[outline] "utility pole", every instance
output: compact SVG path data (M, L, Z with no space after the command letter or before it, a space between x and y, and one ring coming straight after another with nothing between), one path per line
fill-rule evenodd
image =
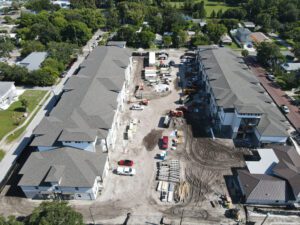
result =
M180 221L180 225L182 225L183 217L184 209L182 209L181 217Z

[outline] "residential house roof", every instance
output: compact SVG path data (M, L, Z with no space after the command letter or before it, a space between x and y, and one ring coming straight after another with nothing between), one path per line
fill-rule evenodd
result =
M250 42L251 42L251 38L250 37L251 31L248 29L243 27L239 27L241 28L238 28L235 35L238 40L242 43L244 44Z
M124 41L108 41L107 44L107 46L114 46L122 48L125 48L126 47L126 43L128 42Z
M33 133L35 137L30 145L35 146L51 146L55 145L57 141L94 141L96 137L106 138L109 130L111 128L115 112L117 109L117 98L119 93L123 87L125 79L125 70L129 64L129 59L131 55L131 50L115 47L101 46L94 49L85 61L81 64L79 73L69 78L64 87L64 91L60 99L55 108L51 111L49 116L44 118L36 128Z
M238 170L237 173L244 192L246 198L246 202L250 202L274 200L286 201L289 199L288 196L289 189L285 181L279 178L274 177L269 175L261 174L252 174L245 170Z
M263 136L287 137L285 118L270 98L263 92L259 82L245 63L242 57L239 56L231 50L227 48L214 48L210 46L199 47L199 55L204 66L214 97L216 100L216 104L224 109L235 109L241 113L254 113L262 115L260 121L257 127L257 131Z
M258 150L261 160L259 161L246 161L247 169L238 170L238 176L243 190L248 200L259 199L266 200L264 193L268 193L269 199L278 200L293 200L300 196L300 156L296 149L292 146L270 145L268 149L260 149ZM264 184L263 186L258 188L258 186ZM267 191L270 190L270 193Z
M251 38L253 42L259 43L264 42L269 42L270 40L271 39L264 34L265 33L259 32L255 32L250 34L250 38Z
M285 63L280 66L286 71L289 72L293 71L297 71L300 70L300 63Z
M14 87L14 82L0 81L0 98L6 94L11 88L13 85Z
M258 153L259 153L260 159L259 161L246 161L246 164L248 169L251 174L271 174L272 172L273 167L279 162L279 160L276 155L273 149L257 149Z
M254 23L249 21L246 21L244 22L243 23L246 28L255 28L255 24Z
M44 186L48 182L57 182L60 186L67 187L93 187L96 177L102 177L102 176L107 158L107 154L100 151L97 153L66 147L53 150L41 152L32 152L19 173L22 177L19 183L20 186Z
M224 34L221 38L221 42L226 43L232 43L232 40L230 36L226 33L227 34Z
M280 162L273 168L273 172L275 175L287 180L293 191L294 196L296 197L300 197L300 156L296 149L294 147L288 146L273 146L274 149L276 154L280 160Z
M47 52L32 52L20 62L19 63L20 66L24 66L25 67L30 71L36 70L39 69L42 63L46 58L47 56Z

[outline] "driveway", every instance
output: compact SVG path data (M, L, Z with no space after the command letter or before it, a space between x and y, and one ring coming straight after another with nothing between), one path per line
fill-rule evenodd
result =
M277 105L279 106L283 104L287 106L291 112L286 115L285 115L289 121L293 126L293 127L299 131L300 129L300 112L298 107L292 104L292 103L287 94L282 90L280 88L276 83L270 81L265 77L266 70L259 65L252 59L249 58L247 61L248 65L249 65L253 72L257 77L262 85L266 90L272 98Z

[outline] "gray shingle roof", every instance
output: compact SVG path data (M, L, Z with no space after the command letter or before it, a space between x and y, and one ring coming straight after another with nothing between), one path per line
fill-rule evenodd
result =
M293 191L295 197L299 196L300 194L300 156L296 150L296 149L292 147L288 147L274 146L274 150L277 156L280 160L280 161L273 169L274 174L288 181Z
M19 65L26 67L29 71L31 71L39 69L42 62L46 59L47 55L47 52L32 52L19 63Z
M10 82L2 81L0 83L0 97L2 97L4 95L11 89L12 85L14 85L14 82Z
M255 199L264 200L280 200L284 201L291 200L295 200L300 194L300 156L295 148L291 146L271 145L267 147L273 149L276 156L279 160L279 162L275 164L267 174L251 174L247 169L238 170L237 173L246 197L249 200L254 201ZM271 149L265 149L267 151Z
M22 177L19 183L20 186L42 186L46 182L56 182L60 181L60 186L67 187L92 187L97 176L102 177L106 160L107 160L107 154L100 151L98 153L94 153L82 150L65 147L43 152L33 152L31 154L19 173Z
M265 93L260 85L258 80L249 69L241 57L236 54L231 50L227 48L213 48L210 46L204 46L199 48L199 53L207 75L208 75L210 85L218 106L223 107L222 109L235 108L243 113L254 113L263 114L263 115L257 128L258 132L263 136L274 136L287 137L286 126L284 123L286 120L280 111L274 104L269 104L273 102Z
M97 47L93 50L85 61L81 64L81 68L78 74L71 77L67 82L60 100L56 106L51 112L49 116L44 118L34 131L35 138L31 144L33 146L52 146L57 141L70 141L74 140L81 141L87 141L94 140L97 134L101 137L105 138L112 125L115 112L117 108L117 99L119 91L121 91L125 80L125 70L129 63L129 58L132 54L129 50L116 47L111 47L104 46Z
M263 174L251 174L246 170L238 170L237 172L247 201L251 202L260 201L273 200L288 201L288 188L286 182L282 179L267 175Z

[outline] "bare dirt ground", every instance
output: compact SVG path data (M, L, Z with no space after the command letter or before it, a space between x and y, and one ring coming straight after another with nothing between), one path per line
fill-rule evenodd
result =
M119 131L115 150L109 152L110 164L110 171L104 181L104 189L96 201L70 201L71 205L78 211L83 214L86 223L97 224L123 224L126 219L128 213L131 213L127 225L159 224L163 216L172 220L174 225L186 225L201 224L205 225L236 224L236 222L224 216L225 209L218 204L214 209L210 203L219 199L220 194L226 194L227 192L224 176L231 175L231 167L238 167L243 166L243 152L247 152L247 150L233 148L232 142L224 139L198 138L193 137L193 129L181 119L176 120L176 128L184 131L185 143L177 146L176 151L170 151L166 159L178 159L181 163L181 176L182 180L181 185L176 187L176 193L184 192L183 197L178 203L164 203L159 200L159 193L155 191L157 184L155 180L157 160L154 156L160 152L158 141L162 135L170 135L174 128L174 121L168 129L160 127L161 117L169 110L178 107L177 103L181 89L176 85L168 95L150 100L149 105L142 111L131 111L128 104L122 116L122 123ZM20 198L0 196L0 214L21 216L28 215L39 202ZM113 173L119 159L130 159L134 161L134 167L138 173L132 177L119 176ZM170 60L174 60L176 64L172 69L171 77L175 84L176 74L185 70L179 59L184 52L179 50L169 50ZM134 58L135 72L129 96L133 98L135 86L141 82L140 76L143 62L143 58ZM125 128L131 119L136 119L140 121L137 125L137 131L130 140L123 140Z

